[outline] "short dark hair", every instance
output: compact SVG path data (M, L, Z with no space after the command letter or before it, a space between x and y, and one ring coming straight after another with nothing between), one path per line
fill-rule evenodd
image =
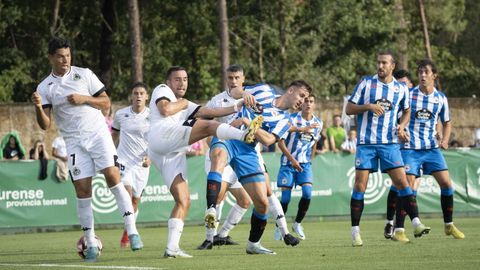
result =
M310 93L308 97L308 98L313 97L316 101L316 96L314 94Z
M134 91L132 90L138 87L141 87L145 89L148 93L148 88L146 84L142 82L135 82L137 83L133 83L130 87L129 90L131 91L129 92Z
M48 46L48 54L52 55L55 54L57 49L64 48L70 48L70 42L66 39L58 37L54 37L49 41Z
M394 75L395 79L398 79L406 77L411 81L412 81L410 73L407 70L403 69L399 69L401 70L397 70L393 73L393 77Z
M243 67L239 64L233 64L229 66L226 70L228 72L234 73L237 72L244 72L244 71Z
M287 89L291 87L300 88L305 87L309 94L312 93L312 89L311 87L306 81L302 80L295 80L291 82L287 88Z
M425 58L426 59L422 59L417 62L417 74L420 69L420 68L424 68L430 65L431 67L432 72L435 74L437 74L437 70L436 66L431 59Z
M185 68L181 66L174 66L170 67L167 71L166 76L166 80L169 80L170 76L173 72L180 71L186 71L186 68Z
M384 55L390 55L392 58L393 63L396 63L396 56L394 52L390 49L383 49L385 50L380 50L377 54L377 56Z

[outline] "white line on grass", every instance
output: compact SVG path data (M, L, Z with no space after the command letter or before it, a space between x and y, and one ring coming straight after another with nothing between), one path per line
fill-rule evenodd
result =
M137 270L163 270L167 268L146 267L128 266L99 266L77 265L73 265L51 264L10 264L0 263L0 266L7 266L28 267L45 267L74 268L78 268L99 269L116 269Z

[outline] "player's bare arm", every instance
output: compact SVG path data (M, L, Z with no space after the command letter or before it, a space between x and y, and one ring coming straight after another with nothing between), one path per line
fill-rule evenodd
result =
M232 114L236 112L238 112L239 108L243 105L243 99L238 99L240 100L237 100L234 106L227 107L215 108L202 107L196 112L195 117L206 118L210 118L226 116Z
M349 115L355 115L360 114L366 111L370 111L376 115L379 116L384 114L385 110L381 105L377 104L367 104L361 105L355 104L351 102L348 102L346 108L346 114Z
M110 108L111 104L110 100L106 92L102 92L101 94L95 97L93 96L89 96L77 94L72 94L68 96L67 95L67 100L73 105L81 105L85 104L90 105L90 106L100 110Z
M408 142L410 138L409 139L409 134L406 132L408 123L409 123L411 112L410 108L409 108L405 110L404 110L400 120L399 124L397 128L397 132L399 139L403 142Z
M279 139L278 145L283 154L284 154L291 163L293 168L295 168L298 172L302 172L303 170L299 163L292 155L288 149L285 143L285 140L281 139L280 141Z
M290 126L289 131L289 132L306 133L311 133L312 130L316 128L318 128L321 126L317 123L313 123L313 124L306 126L302 127L298 127L293 125Z
M248 107L253 107L256 103L255 97L248 92L244 91L242 86L238 86L231 89L230 90L230 94L233 98L238 99L243 98L244 102L244 105Z
M32 102L34 103L35 107L36 116L37 122L39 125L43 130L47 130L50 126L51 122L50 114L51 110L50 108L43 108L42 105L42 100L40 95L36 90L32 95Z
M277 142L277 137L274 135L262 129L259 129L255 134L255 138L262 144L266 146L269 146Z
M115 147L118 147L119 141L120 132L118 130L112 129L111 135L112 137L112 139L114 143Z
M171 103L169 100L163 99L157 102L157 107L160 113L164 116L168 116L173 115L179 112L188 108L188 100L183 98Z
M440 139L439 143L440 147L445 150L448 149L448 144L451 132L451 123L449 122L444 122L443 125L442 131L443 130L441 141Z

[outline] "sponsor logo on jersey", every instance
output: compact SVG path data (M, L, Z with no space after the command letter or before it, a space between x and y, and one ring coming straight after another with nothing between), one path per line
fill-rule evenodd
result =
M382 106L385 110L385 111L389 111L393 109L393 105L392 104L388 99L382 98L383 99L379 99L375 101L375 104Z
M314 138L312 134L310 133L302 133L300 139L303 141L310 142L314 140Z
M432 112L428 111L428 110L424 108L415 112L415 119L416 119L421 122L426 122L433 118L433 116Z

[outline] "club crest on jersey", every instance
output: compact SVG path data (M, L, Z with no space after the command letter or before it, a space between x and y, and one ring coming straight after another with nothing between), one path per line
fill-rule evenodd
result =
M392 110L393 106L391 102L387 99L383 98L381 99L377 99L375 102L375 104L377 104L381 106L386 110L384 111L388 111Z
M127 118L129 117L129 114L125 114L124 117Z
M400 88L396 86L393 88L393 89L395 93L399 92L400 90Z
M77 73L76 72L73 76L73 80L76 81L80 80L81 78L81 76Z
M437 104L438 102L439 104L439 100L438 97L436 97L433 99L433 103Z
M415 112L415 119L419 121L420 122L426 122L433 118L433 116L432 112L428 111L428 110L424 108L420 110Z
M80 175L81 171L78 167L74 167L72 173L72 174L76 176Z

